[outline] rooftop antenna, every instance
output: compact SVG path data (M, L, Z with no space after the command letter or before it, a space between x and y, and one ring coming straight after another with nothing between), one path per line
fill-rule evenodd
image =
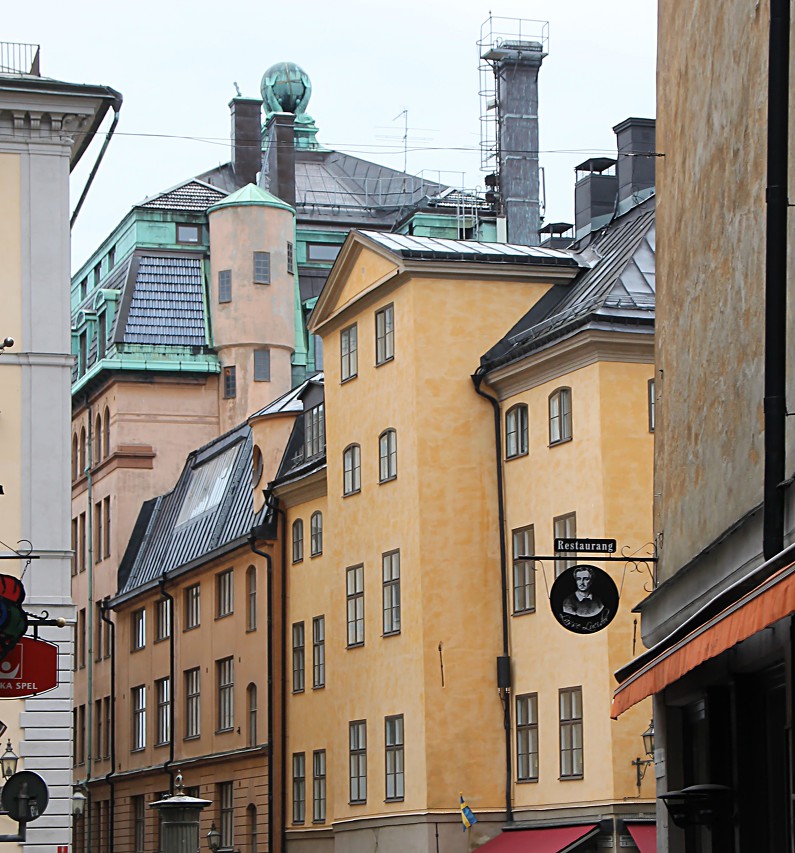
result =
M402 139L404 148L404 167L403 172L407 173L407 151L408 129L408 109L404 108L392 121L397 121L402 115L404 119L404 134Z
M233 84L236 91L236 95L237 97L241 97L241 92L237 82L233 80Z

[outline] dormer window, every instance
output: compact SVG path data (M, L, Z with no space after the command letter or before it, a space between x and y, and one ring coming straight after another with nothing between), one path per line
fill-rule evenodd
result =
M325 444L324 404L320 403L306 412L304 421L305 439L305 459L311 458L324 452Z

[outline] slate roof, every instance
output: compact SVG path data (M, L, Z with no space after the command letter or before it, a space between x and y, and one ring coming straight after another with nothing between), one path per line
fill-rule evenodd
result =
M158 345L203 346L207 344L204 314L204 272L201 258L188 256L160 256L149 253L137 256L138 264L134 282L128 282L127 287L133 287L121 341L125 343Z
M168 210L203 213L208 208L225 198L227 193L207 183L194 178L186 181L160 194L146 199L137 206L144 208L155 208Z
M290 413L302 413L304 409L301 395L310 383L324 384L324 374L320 372L313 375L303 382L267 405L263 408L250 416L249 420L273 414Z
M363 230L359 233L394 253L405 258L429 259L468 262L515 264L550 265L572 267L583 265L572 253L562 250L501 243L492 243L421 237Z
M119 585L117 597L125 597L155 583L167 573L187 568L229 547L236 547L248 536L252 528L261 522L266 509L254 514L251 481L253 436L248 425L241 425L191 453L173 490L144 504L119 569Z
M572 284L555 286L490 350L481 359L481 369L488 370L522 357L586 326L602 328L632 325L638 329L653 330L655 306L655 200L652 196L607 226L579 253L572 250L560 250L577 257L580 263L588 267Z

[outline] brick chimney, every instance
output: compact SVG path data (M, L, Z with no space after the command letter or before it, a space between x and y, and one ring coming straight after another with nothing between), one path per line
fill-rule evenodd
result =
M295 139L294 134L295 114L286 112L274 112L268 119L263 135L264 157L261 184L269 192L288 204L294 207L296 202L295 169Z
M256 176L262 167L261 136L261 109L262 103L261 99L236 97L229 104L231 115L231 136L232 162L237 186L242 187L250 183L256 183Z

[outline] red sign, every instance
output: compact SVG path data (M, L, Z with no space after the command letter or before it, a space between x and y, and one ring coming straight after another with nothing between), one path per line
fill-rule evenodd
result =
M7 656L0 663L0 698L12 698L32 696L54 689L58 682L58 647L52 643L27 637L23 637Z
M68 853L68 845L58 845L57 849L58 853Z

